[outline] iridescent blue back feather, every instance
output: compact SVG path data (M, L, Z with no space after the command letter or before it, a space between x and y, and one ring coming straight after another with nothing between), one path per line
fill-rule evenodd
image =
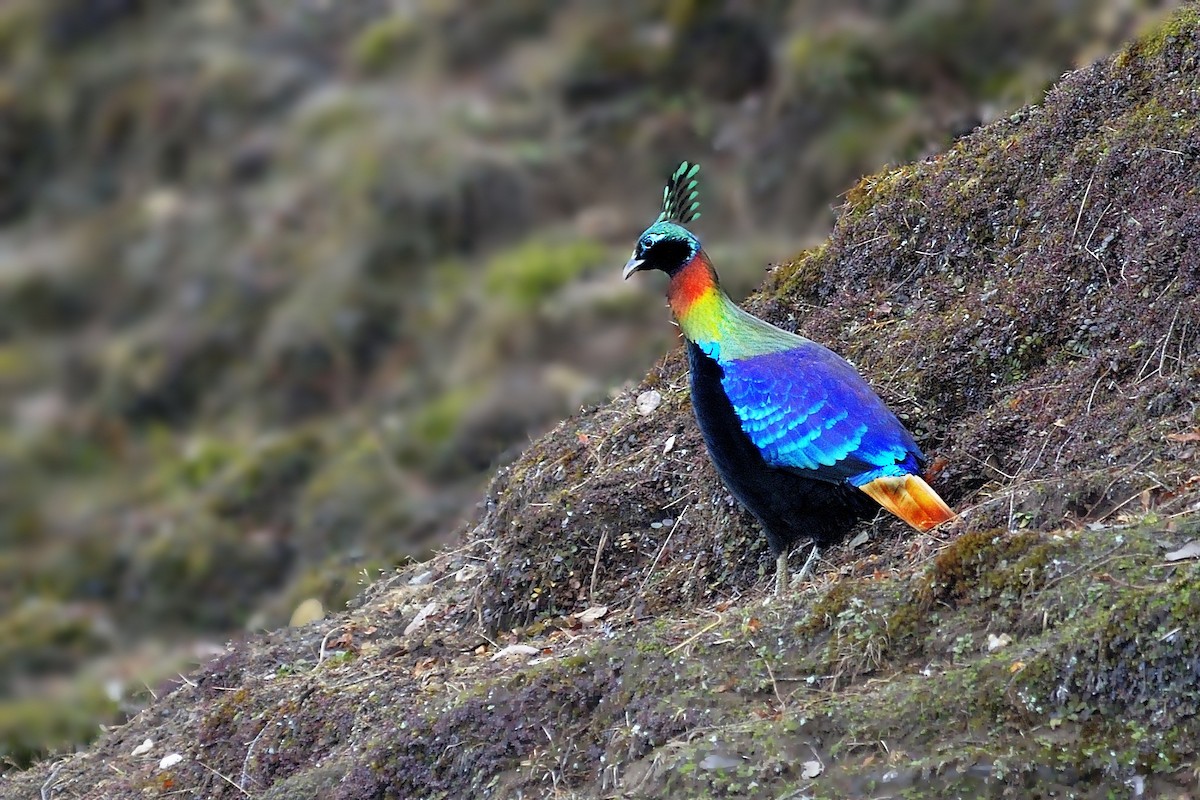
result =
M879 477L918 474L924 457L912 437L848 363L821 345L807 341L792 349L724 362L722 385L746 433L770 466L805 472L812 478L836 483L847 480L858 487Z

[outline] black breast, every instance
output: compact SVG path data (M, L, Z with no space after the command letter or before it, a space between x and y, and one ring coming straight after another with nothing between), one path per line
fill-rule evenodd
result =
M857 521L874 515L879 509L863 492L845 483L833 483L809 477L800 472L770 466L764 460L758 448L745 433L721 384L723 372L718 363L689 341L687 346L691 375L691 396L696 417L714 465L728 489L763 525L773 553L779 554L801 539L810 538L823 545L838 541Z

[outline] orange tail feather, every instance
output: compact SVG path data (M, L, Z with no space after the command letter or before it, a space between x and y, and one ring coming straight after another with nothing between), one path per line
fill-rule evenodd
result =
M921 477L914 475L878 478L859 488L886 509L923 533L939 524L956 518L954 512Z

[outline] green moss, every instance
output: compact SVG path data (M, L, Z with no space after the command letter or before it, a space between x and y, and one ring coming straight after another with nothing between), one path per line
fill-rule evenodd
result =
M97 620L81 609L51 602L27 601L0 617L0 677L6 685L15 676L69 671L87 657L107 650L110 644L109 638L100 632Z
M847 222L861 218L869 209L886 204L900 194L910 195L918 192L920 185L915 179L920 168L916 165L906 165L862 178L850 189L846 192L844 205L842 211L842 219Z
M27 2L9 2L0 6L0 64L6 64L16 56L23 47L28 47L37 40L38 4ZM5 96L4 86L0 84L0 109L3 108Z
M179 445L172 437L158 457L160 468L151 478L153 491L167 495L182 491L188 493L208 486L229 470L235 468L244 457L244 446L229 441L201 435L191 438Z
M268 521L288 506L295 495L315 470L324 454L324 445L318 437L301 432L273 440L257 447L240 459L217 481L211 507L221 517L233 520L249 520Z
M845 28L817 33L806 31L795 35L785 46L784 62L793 82L800 84L792 91L814 93L817 97L828 96L840 97L852 94L863 87L877 88L878 84L877 48L854 31Z
M36 360L31 352L24 346L4 344L0 346L0 380L15 385L28 379L34 372L36 368Z
M790 261L773 270L762 289L762 293L775 298L802 299L814 299L827 263L828 245L827 241L818 246L802 251Z
M74 687L59 698L0 698L0 763L14 764L19 768L28 767L34 760L58 751L67 751L88 744L101 733L100 722L113 723L118 721L117 704L106 696L100 686Z
M350 62L357 70L370 75L377 75L394 67L405 58L418 41L418 29L411 18L396 13L371 24L361 31L350 43L348 56Z
M925 629L929 627L931 614L922 604L913 600L900 601L899 597L887 616L886 627L891 644L896 653L905 654L916 650L922 642L922 635Z
M966 601L995 599L1007 591L1025 591L1038 584L1050 556L1050 548L1037 546L1042 542L1041 535L1032 532L1012 534L996 530L966 532L939 554L918 593L927 606L933 603L961 603Z
M205 714L198 730L200 742L225 740L235 729L238 723L253 707L251 691L245 687L240 687L234 691L222 694L216 708Z
M379 436L372 433L363 433L356 441L346 441L340 450L322 464L300 492L294 505L295 542L303 559L321 561L326 553L340 553L340 560L348 550L356 549L368 556L405 553L403 544L395 541L395 532L412 524L414 512L419 510L415 490L410 490L408 478L389 460L396 457ZM397 454L410 453L413 458L429 456L433 444L408 442L401 446Z
M824 630L829 630L835 623L839 615L846 610L862 588L862 582L845 580L836 583L818 600L809 609L807 618L803 624L798 627L797 634L806 637Z
M290 554L280 541L265 531L249 537L239 527L191 508L144 536L130 555L122 577L120 606L130 627L160 624L189 625L198 629L225 630L245 622L257 598L279 586L290 569Z
M411 431L419 441L428 446L436 446L446 443L457 429L472 400L478 396L471 388L463 386L446 391L433 400L423 405L414 416Z
M1041 742L1052 758L1079 770L1136 771L1142 774L1174 771L1191 759L1186 755L1199 730L1194 713L1194 676L1191 666L1199 656L1196 640L1189 632L1200 610L1200 578L1192 570L1171 581L1147 584L1122 593L1116 603L1104 603L1086 611L1060 637L1061 644L1016 675L1015 688L1023 713L1054 719L1051 730L1066 726L1068 746L1061 740Z
M340 95L305 111L295 127L300 135L312 143L320 143L343 134L347 134L362 130L370 116L370 110L361 99L353 95ZM354 162L364 164L372 161L372 157L365 152L360 152L361 157Z
M850 596L844 610L839 612L830 627L831 634L828 647L827 664L836 675L839 681L843 679L853 681L861 675L871 673L881 666L891 644L888 626L889 616L885 607L857 596Z
M1120 68L1128 67L1135 60L1148 60L1158 58L1167 47L1190 40L1200 28L1200 10L1192 6L1185 5L1167 20L1150 31L1140 36L1133 42L1125 47L1114 59L1115 65Z
M586 270L607 265L608 251L599 243L589 240L558 241L534 238L495 256L488 262L483 281L494 302L507 302L518 308L532 308L558 289L574 281Z
M1165 105L1156 98L1150 98L1118 117L1106 129L1102 145L1106 152L1113 147L1132 141L1143 147L1169 147L1186 139L1200 123L1196 116L1185 104Z

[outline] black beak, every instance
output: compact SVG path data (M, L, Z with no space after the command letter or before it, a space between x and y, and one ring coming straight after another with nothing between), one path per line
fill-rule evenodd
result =
M644 261L636 258L631 258L626 264L623 270L623 278L628 279L633 273L642 269L644 265Z

